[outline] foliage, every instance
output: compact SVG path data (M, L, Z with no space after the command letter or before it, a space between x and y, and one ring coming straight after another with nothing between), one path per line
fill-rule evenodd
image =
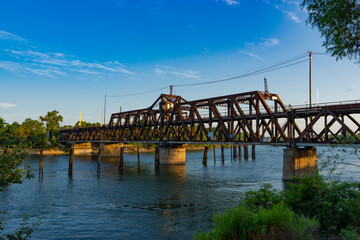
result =
M207 233L201 232L196 234L195 239L313 239L317 228L319 227L316 219L308 219L302 216L298 216L283 203L282 202L273 205L268 208L261 207L255 210L250 208L244 203L241 204L232 209L226 210L223 215L220 213L215 216L215 229Z
M61 122L63 121L63 117L61 115L60 116L58 111L55 110L51 112L48 112L46 116L40 116L40 120L43 122L46 122L46 129L49 133L49 139L53 146L57 145L59 136L60 121Z
M307 22L313 26L318 28L325 40L323 44L332 55L338 58L346 57L358 59L360 51L360 2L357 0L303 0L301 6L306 9L309 13Z
M343 240L360 240L360 237L358 232L354 227L350 226L349 226L346 228L341 230L340 234L339 235L340 239Z
M24 165L24 161L27 159L28 155L24 150L18 149L14 149L13 151L7 154L0 154L0 191L2 191L4 187L14 183L22 183L24 180L24 178L29 178L33 177L33 176L28 165ZM38 225L40 224L40 221L29 223L27 221L27 216L25 215L22 222L17 230L13 233L3 233L7 226L6 219L5 220L6 211L0 209L0 239L18 240L22 240L31 237L32 232L36 230Z
M316 216L320 223L322 231L330 233L338 233L347 226L360 227L360 183L353 182L353 183L333 181L331 182L326 182L321 176L317 175L316 176L299 179L299 184L291 184L289 190L285 192L285 201L296 213L311 217Z
M24 177L29 178L33 177L33 176L28 165L23 165L24 161L28 158L28 154L23 150L14 149L11 153L5 154L0 154L0 190L1 192L2 188L10 184L15 183L22 183Z
M92 123L84 121L81 122L81 127L94 127L101 126L101 123L97 122L98 123ZM79 127L80 126L80 122L78 122L80 121L76 122L75 127Z
M17 132L18 138L19 136L20 141L28 143L28 144L30 148L37 147L46 147L47 143L47 137L46 132L44 126L40 121L34 120L27 118L21 125Z
M214 219L215 223L214 229L207 233L201 232L196 235L194 239L293 239L327 239L331 238L338 239L359 239L360 217L360 183L354 182L325 181L320 175L298 179L296 183L289 184L287 190L278 192L267 183L257 191L248 191L241 204L232 209L226 210L224 214L217 214ZM255 235L256 231L260 231L260 235Z

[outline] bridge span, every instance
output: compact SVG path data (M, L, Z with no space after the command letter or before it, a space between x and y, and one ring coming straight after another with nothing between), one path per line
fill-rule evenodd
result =
M162 155L168 158L183 159L179 162L185 162L185 153L179 153L180 146L193 143L200 144L210 144L253 145L253 156L256 144L265 144L278 145L287 147L284 151L284 169L290 166L291 176L282 178L287 179L310 171L304 171L300 174L296 174L296 168L304 168L308 164L312 170L316 160L316 145L345 144L360 144L360 122L359 118L360 110L360 101L353 101L318 104L310 106L286 106L277 94L259 91L248 92L197 100L187 101L181 96L161 94L152 105L147 108L123 112L113 113L108 124L101 127L83 127L60 130L60 142L76 144L81 143L103 143L107 144L140 142L145 143L155 143L161 148L166 148L166 152L160 150L160 159ZM207 155L208 147L205 147L204 160ZM159 163L172 163L164 160ZM176 155L170 149L175 149ZM179 163L178 159L174 162Z

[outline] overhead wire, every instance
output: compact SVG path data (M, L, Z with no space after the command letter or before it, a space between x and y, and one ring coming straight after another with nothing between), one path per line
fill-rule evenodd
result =
M171 85L174 87L181 87L194 86L211 84L233 80L252 76L269 72L277 70L295 65L299 64L303 62L308 61L308 59L302 59L308 56L307 53L302 53L302 54L295 56L291 58L282 60L274 64L271 64L247 73L237 75L226 78L219 79L208 81L198 82L186 84L179 84ZM105 95L108 97L124 97L140 95L144 94L158 91L162 90L167 89L171 86L169 84L169 86L142 92L130 94L116 95Z
M143 92L136 93L132 94L116 95L105 95L108 97L122 97L133 96L140 95L144 94L158 91L163 90L169 88L169 86L164 87L160 88L147 91Z

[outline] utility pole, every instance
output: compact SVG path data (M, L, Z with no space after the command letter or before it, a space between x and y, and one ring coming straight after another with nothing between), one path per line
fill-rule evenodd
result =
M312 56L312 51L309 51L309 105L311 109L312 107L312 102L311 87L311 72Z
M105 127L105 123L106 109L106 95L105 93L105 97L104 108L104 125Z

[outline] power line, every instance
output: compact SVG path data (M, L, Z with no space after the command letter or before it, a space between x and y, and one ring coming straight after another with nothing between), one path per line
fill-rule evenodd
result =
M306 55L301 57L293 59L292 61L284 62L280 64L276 64L266 68L261 69L251 72L226 78L210 81L203 82L197 83L186 84L172 85L175 87L180 87L193 86L210 84L238 79L252 76L269 72L288 67L308 61L308 59L303 60L295 62L293 61L299 60L302 58L306 57Z
M288 59L282 60L274 64L268 65L256 70L246 73L226 78L219 79L210 81L196 82L198 83L182 84L173 85L171 86L177 87L181 87L194 86L211 84L238 79L252 76L269 72L277 70L295 65L308 61L308 59L302 60L300 60L306 57L308 53L304 53L297 56ZM144 94L158 91L166 89L168 89L171 85L164 87L147 91L132 94L116 95L105 95L108 97L124 97L140 95Z
M108 97L122 97L133 96L140 95L144 94L158 91L163 90L169 88L169 86L164 87L160 88L147 91L143 92L136 93L132 94L116 95L105 95Z

